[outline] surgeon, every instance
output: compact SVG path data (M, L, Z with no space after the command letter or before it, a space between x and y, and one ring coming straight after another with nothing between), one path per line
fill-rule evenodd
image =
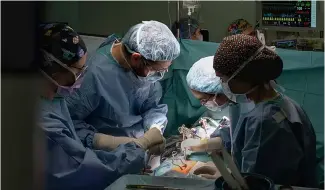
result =
M188 73L186 79L189 87L192 93L196 98L200 100L201 104L211 111L215 112L220 111L227 107L229 102L228 98L224 94L220 82L220 78L216 76L214 70L212 69L213 63L213 56L212 56L202 58L193 64Z
M247 35L239 34L224 38L215 55L213 66L217 76L221 78L223 91L224 93L231 101L239 103L246 102L253 102L254 108L240 117L232 137L233 140L232 145L233 156L238 168L240 168L241 172L256 173L261 174L271 178L275 184L298 186L315 187L317 183L315 178L316 158L316 139L312 124L305 112L299 105L288 97L275 90L271 81L275 80L282 73L283 63L281 59L275 52L264 45L257 38ZM222 147L222 139L217 137L207 142L202 142L201 147L219 149Z
M244 34L248 35L253 36L259 39L261 43L265 45L265 38L264 34L257 29L258 25L258 24L253 27L253 25L249 23L246 19L236 19L228 26L227 31L229 36L239 34ZM248 112L254 108L254 104L251 102L244 102L238 103L232 102L229 106L229 114L232 130L233 131L235 131L235 128L241 114ZM277 49L273 46L268 47L274 51ZM276 85L274 86L276 86L281 89L281 87ZM274 79L274 83L275 85L275 81Z
M216 120L220 120L224 116L229 116L229 109L228 111L229 100L222 90L220 78L216 76L215 72L213 68L213 60L214 56L208 56L201 59L194 63L190 69L186 77L187 83L194 97L200 100L201 104L207 108L208 110L202 117L206 116ZM226 146L230 152L231 141L230 132L230 127L225 127L215 130L211 135L211 137L217 137L221 136Z
M175 37L177 37L178 35L178 31L177 29L179 28L179 38L182 39L187 39L203 41L203 36L201 32L201 28L198 21L196 19L190 18L183 18L178 21L180 22L175 21L172 26L172 29L171 29Z
M73 94L67 97L68 107L77 132L81 140L86 147L91 147L94 143L97 144L99 149L109 151L124 143L129 142L136 138L143 137L144 131L159 130L162 134L167 123L167 105L159 103L162 94L162 90L159 81L167 71L173 60L177 58L180 52L180 45L169 29L165 24L155 21L145 21L130 28L121 41L113 36L108 37L93 56L87 61L88 69L81 87ZM162 141L156 148L150 150L152 154L160 154L164 148L164 144ZM91 129L105 135L99 135L94 132L90 131ZM95 143L93 139L97 139Z
M41 96L41 113L39 123L47 139L47 157L46 164L47 189L60 189L64 190L79 189L85 189L102 190L121 176L125 174L134 174L139 173L144 166L144 161L145 151L163 141L159 130L151 130L142 137L121 145L110 151L106 151L98 150L98 143L94 143L89 147L85 147L77 135L64 98L66 96L78 89L82 83L88 66L85 64L87 56L87 49L81 37L71 28L64 24L53 23L40 26L39 34L40 46L40 71L44 78ZM88 128L89 133L101 134L95 133L95 130Z

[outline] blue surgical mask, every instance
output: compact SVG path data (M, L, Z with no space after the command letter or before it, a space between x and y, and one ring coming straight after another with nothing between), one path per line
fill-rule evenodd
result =
M241 94L237 94L232 92L229 86L229 81L233 79L240 71L260 53L265 47L264 45L256 51L248 60L241 65L226 82L223 82L221 83L224 94L232 101L238 103L247 103L251 101L247 98L247 94L251 93L253 91L257 88L257 86L253 87L253 88L246 92Z

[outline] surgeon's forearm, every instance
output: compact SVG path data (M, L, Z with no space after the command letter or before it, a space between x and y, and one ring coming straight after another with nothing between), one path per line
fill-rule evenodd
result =
M125 144L131 142L132 142L136 139L128 137L117 137L109 135L99 133L95 133L93 141L93 147L96 149L104 150L109 151L113 150L119 146L121 144Z

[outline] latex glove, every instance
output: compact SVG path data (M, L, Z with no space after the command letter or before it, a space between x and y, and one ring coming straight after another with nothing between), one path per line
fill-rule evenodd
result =
M113 150L116 148L121 144L125 144L131 142L135 140L134 138L126 137L117 137L109 135L99 133L95 133L93 143L93 147L96 149L104 150L109 151Z
M149 148L149 155L161 155L165 150L166 143L166 139L164 138L163 137L163 142L159 144L152 146L154 147Z
M200 152L204 151L221 150L223 146L223 143L221 138L219 137L214 137L216 138L206 139L201 140L201 141L200 145L196 146L191 146L190 145L189 150L194 151Z
M152 127L154 128L150 128L143 136L139 138L134 140L135 143L139 146L145 150L152 148L153 146L162 144L164 142L163 137L160 130L158 128Z
M196 169L193 173L194 174L207 179L216 179L220 177L221 177L221 175L218 169L219 168L208 166L203 166L201 167Z
M149 130L153 128L157 128L161 133L162 135L162 130L164 127L164 126L156 124L154 124L150 126Z

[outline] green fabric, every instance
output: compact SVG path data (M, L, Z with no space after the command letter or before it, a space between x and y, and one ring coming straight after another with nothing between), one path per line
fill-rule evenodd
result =
M323 180L324 164L323 160L324 152L324 74L324 56L323 52L298 51L282 49L276 49L277 53L280 55L284 62L284 70L282 74L276 81L286 89L285 94L295 100L304 108L311 120L315 129L317 140L317 157L321 160L319 164L319 177ZM188 71L195 62L204 57L214 55L219 45L215 43L187 40L180 40L181 51L180 56L175 60L161 82L163 89L162 103L168 104L168 124L164 134L167 136L178 134L178 127L183 124L190 125L194 123L206 110L192 94L186 83L186 76Z

